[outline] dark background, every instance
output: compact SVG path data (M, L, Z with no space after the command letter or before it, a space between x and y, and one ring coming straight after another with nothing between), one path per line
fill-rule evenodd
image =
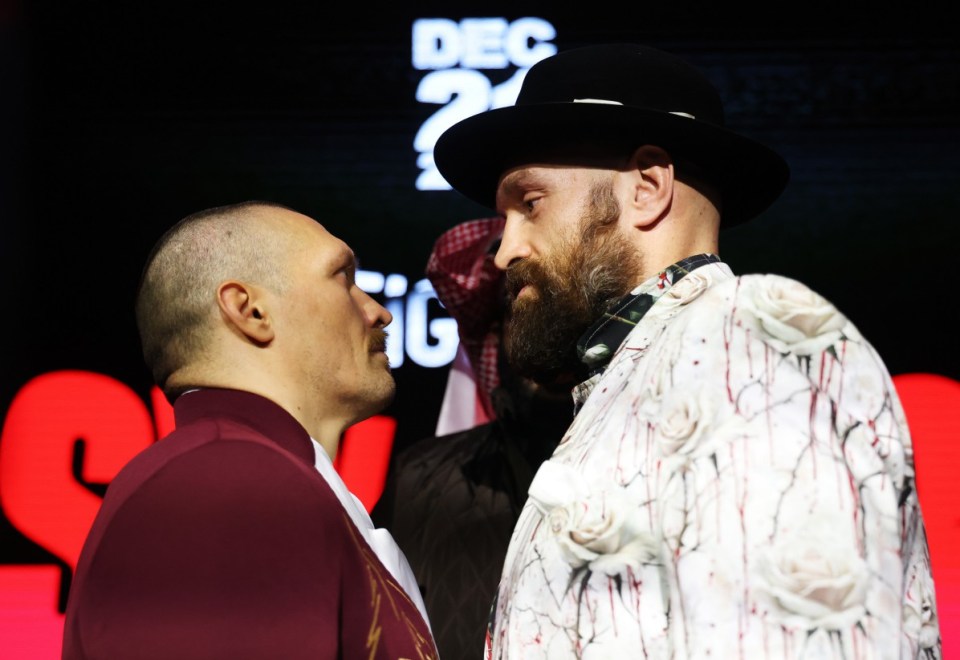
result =
M491 214L451 191L417 191L414 134L436 108L415 102L416 85L427 72L411 67L411 24L418 17L541 17L555 25L560 50L601 41L637 41L670 50L701 66L717 85L727 105L728 124L779 149L793 168L787 192L763 217L721 235L721 254L736 272L775 272L803 280L839 306L879 350L891 373L928 372L960 379L955 319L960 117L960 50L952 19L903 5L896 15L802 4L763 17L730 5L663 3L602 16L585 14L581 5L500 2L420 3L416 9L267 2L254 12L237 3L0 2L0 120L3 308L0 419L19 388L36 375L57 369L82 369L111 375L147 397L151 382L142 364L132 314L132 296L144 257L163 229L198 209L255 198L279 201L317 219L356 250L364 268L420 279L434 239L455 222ZM447 369L422 369L409 361L396 371L398 396L387 412L398 419L397 447L434 433ZM0 563L53 562L0 517Z

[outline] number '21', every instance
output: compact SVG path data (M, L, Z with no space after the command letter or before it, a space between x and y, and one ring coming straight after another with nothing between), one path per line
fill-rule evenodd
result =
M428 74L421 80L415 96L419 102L445 104L424 122L414 138L414 147L419 154L417 164L422 171L415 182L418 190L446 190L450 188L435 166L433 158L433 148L439 136L452 125L475 114L513 104L517 96L524 77L529 69L521 67L506 81L494 86L484 74L471 69L449 69L434 71Z

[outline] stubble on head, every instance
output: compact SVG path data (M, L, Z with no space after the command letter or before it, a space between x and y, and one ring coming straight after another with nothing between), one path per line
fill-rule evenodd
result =
M641 255L619 227L620 208L609 179L594 185L586 208L577 227L557 239L552 255L535 261L528 258L511 265L506 272L506 290L509 297L504 334L504 341L508 359L518 373L542 384L573 381L582 377L583 366L576 353L576 342L591 324L639 283L642 270ZM515 297L525 285L531 285L531 292L519 298Z

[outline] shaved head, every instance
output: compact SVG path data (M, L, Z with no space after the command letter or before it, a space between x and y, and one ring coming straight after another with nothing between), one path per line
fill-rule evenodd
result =
M226 280L236 279L282 293L287 283L284 254L292 247L287 233L276 231L276 225L264 211L277 208L289 210L286 206L269 202L250 201L206 210L185 217L160 238L147 259L136 296L135 311L145 361L155 381L171 400L176 393L167 391L166 384L172 373L202 358L218 309L216 299L218 286Z

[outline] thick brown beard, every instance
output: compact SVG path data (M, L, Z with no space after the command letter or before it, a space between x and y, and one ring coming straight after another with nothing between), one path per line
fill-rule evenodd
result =
M613 193L611 183L607 181L592 188L589 205L580 219L578 235L571 232L561 238L553 255L538 261L526 259L509 266L506 275L506 289L513 298L524 285L532 285L533 292L513 301L508 310L504 333L505 350L510 364L520 374L544 385L582 379L584 366L579 360L576 351L576 342L590 325L637 284L642 271L640 255L619 228L620 206Z

